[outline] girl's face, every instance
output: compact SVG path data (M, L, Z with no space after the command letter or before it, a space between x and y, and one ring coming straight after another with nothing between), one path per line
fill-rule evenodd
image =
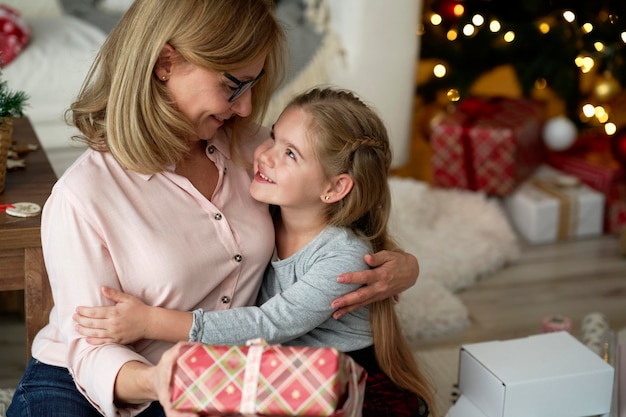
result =
M281 209L292 208L308 209L324 206L321 198L330 183L323 171L322 166L315 155L311 141L306 134L310 115L298 108L290 108L283 112L273 127L271 137L256 148L254 155L254 165L255 175L250 187L251 194L256 200L266 203L281 206Z
M171 96L178 108L193 124L197 133L197 139L211 139L226 120L235 115L242 117L248 117L252 110L251 98L253 89L248 89L230 103L229 99L238 86L222 73L213 71L179 60L172 63L172 68L169 78L166 82ZM265 54L250 65L231 73L231 76L242 82L253 80L262 72L265 59Z

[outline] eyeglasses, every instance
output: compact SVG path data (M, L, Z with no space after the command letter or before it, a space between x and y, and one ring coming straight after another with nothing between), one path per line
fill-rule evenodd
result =
M237 87L227 101L231 102L235 101L238 97L244 93L256 83L264 74L264 69L262 69L260 73L253 80L247 81L241 81L236 78L232 75L228 73L223 73L224 76L230 81L237 85Z

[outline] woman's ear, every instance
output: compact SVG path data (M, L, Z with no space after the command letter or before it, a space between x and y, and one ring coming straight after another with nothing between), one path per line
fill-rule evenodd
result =
M171 45L166 43L163 47L160 53L154 68L154 72L158 79L162 81L166 81L170 78L172 67L173 58L176 51Z
M326 203L333 203L339 201L345 197L353 188L354 182L351 176L347 173L343 173L336 176L331 179L329 186L325 193L321 197L322 201Z

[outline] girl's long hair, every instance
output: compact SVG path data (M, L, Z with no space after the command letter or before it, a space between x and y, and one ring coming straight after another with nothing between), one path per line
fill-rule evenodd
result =
M82 133L74 138L85 142L93 149L111 152L124 167L142 173L156 173L181 160L188 151L187 139L195 134L192 124L176 107L169 96L166 86L153 72L163 45L170 44L181 58L192 64L218 72L231 72L244 67L266 53L265 74L253 88L251 116L245 119L234 117L226 121L233 131L232 146L236 156L238 133L253 121L260 124L273 92L282 80L284 72L285 48L285 36L279 23L272 15L272 0L136 0L114 28L101 48L85 80L77 98L65 115L68 122L75 125Z
M353 178L354 184L349 194L337 203L328 205L326 215L330 225L348 227L355 231L360 237L370 242L374 253L383 250L398 250L398 246L388 234L387 226L391 205L391 197L388 180L392 156L386 127L378 115L350 91L327 88L317 88L296 97L286 108L300 108L309 115L308 135L318 158L328 178L346 172ZM377 361L380 367L397 385L418 395L426 402L432 416L435 408L432 386L420 369L402 332L395 311L393 298L389 298L369 305L369 314Z

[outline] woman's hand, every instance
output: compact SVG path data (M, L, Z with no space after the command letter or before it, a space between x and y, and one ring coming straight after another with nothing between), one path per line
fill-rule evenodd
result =
M173 370L177 359L180 355L181 348L187 345L188 343L179 342L164 353L155 368L155 387L159 401L164 410L167 417L193 417L199 415L191 412L184 412L175 410L171 402L171 383L173 376Z
M107 343L129 344L146 337L146 331L149 327L151 308L135 297L109 287L103 287L101 292L107 298L117 304L113 306L89 307L79 306L72 318L77 324L76 328L79 333L87 337L88 343L96 345Z
M382 251L364 256L365 260L373 269L343 274L338 277L338 282L352 284L363 284L362 287L333 301L332 308L336 310L333 316L336 320L343 315L374 302L398 295L416 283L419 273L419 265L416 257L406 252Z

